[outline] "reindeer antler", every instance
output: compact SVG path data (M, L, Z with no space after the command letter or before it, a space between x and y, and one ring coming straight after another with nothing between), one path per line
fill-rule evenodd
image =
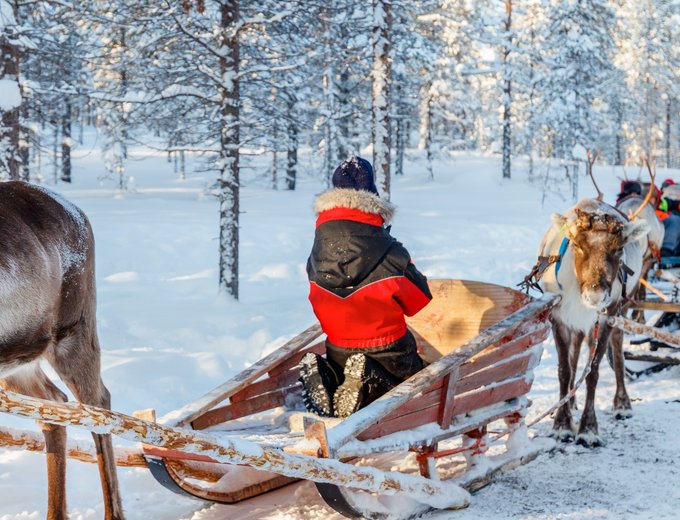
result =
M643 163L646 167L649 173L651 179L650 186L649 190L645 198L642 203L635 212L630 215L629 220L632 221L640 214L642 210L649 202L655 189L656 167L654 163L653 156L649 153L649 159L643 155L642 159Z
M593 153L592 150L587 150L587 170L590 177L593 183L598 194L597 199L600 203L603 199L603 194L600 190L594 178L593 173L593 166L600 154L599 150Z

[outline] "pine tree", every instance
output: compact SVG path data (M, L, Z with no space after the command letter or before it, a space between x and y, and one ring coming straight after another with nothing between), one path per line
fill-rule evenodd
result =
M17 22L18 2L9 0L0 0L0 90L2 99L0 103L0 174L13 179L19 179L21 167L20 148L20 118L22 107L22 95L19 83L21 44L21 28Z
M558 0L551 8L547 30L544 37L545 45L544 67L539 80L544 108L542 119L554 156L571 160L574 145L579 144L588 149L597 149L608 116L607 107L604 101L608 90L615 82L617 77L616 70L612 62L613 44L611 33L615 21L613 12L604 0Z

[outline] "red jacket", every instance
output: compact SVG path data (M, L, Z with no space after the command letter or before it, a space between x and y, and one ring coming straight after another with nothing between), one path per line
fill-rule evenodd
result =
M407 330L404 316L414 315L432 300L426 279L415 267L403 245L391 236L383 224L391 219L393 212L392 205L367 191L334 188L319 196L316 203L318 217L313 248L306 267L310 282L309 300L331 344L348 348L363 348L384 346L403 337Z

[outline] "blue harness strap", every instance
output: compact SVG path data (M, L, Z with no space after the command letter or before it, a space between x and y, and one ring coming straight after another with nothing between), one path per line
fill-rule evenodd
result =
M555 277L559 288L562 290L563 288L559 281L558 274L561 267L562 260L567 249L569 244L569 240L566 236L561 243L558 255L559 257L555 265Z

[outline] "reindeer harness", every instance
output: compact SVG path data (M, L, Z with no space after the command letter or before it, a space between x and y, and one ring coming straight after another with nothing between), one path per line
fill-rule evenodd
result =
M551 265L555 264L555 279L560 290L564 290L559 280L559 271L561 267L563 258L568 248L570 241L568 237L564 237L560 245L559 251L557 255L543 256L539 256L537 262L533 267L529 273L518 286L528 294L530 289L536 289L543 295L543 291L539 284L540 280L545 272ZM621 262L618 270L617 277L622 284L622 294L624 299L627 299L626 291L626 287L628 276L633 275L634 271L622 261Z
M555 264L555 277L559 288L562 290L562 286L559 281L558 274L561 267L562 260L570 243L568 237L564 237L560 245L559 252L557 255L543 256L539 256L537 262L533 267L529 273L518 286L528 294L529 290L533 288L539 291L543 294L543 291L539 284L540 280L545 272L551 265Z

